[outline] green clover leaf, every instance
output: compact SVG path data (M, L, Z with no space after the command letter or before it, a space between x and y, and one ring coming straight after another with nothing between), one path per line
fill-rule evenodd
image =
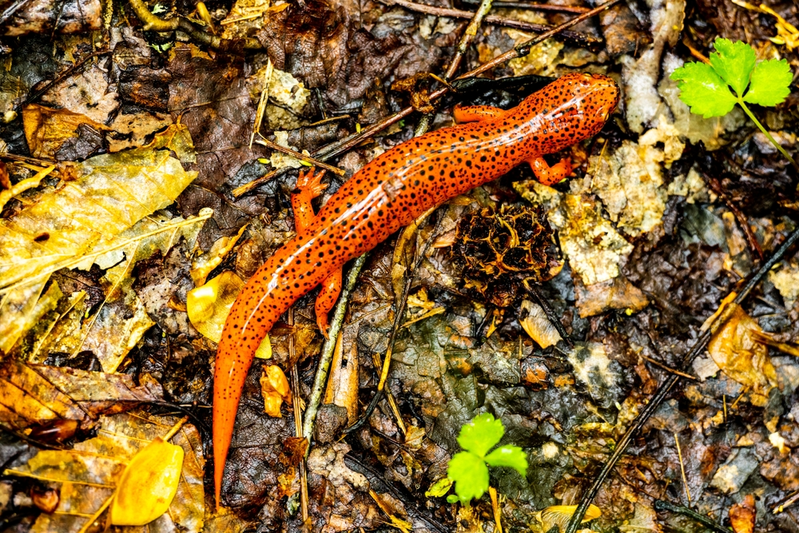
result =
M680 91L680 99L690 107L692 113L700 114L705 118L727 115L737 103L745 113L783 156L799 171L799 165L787 151L777 143L769 131L764 128L752 111L748 108L747 103L752 103L764 106L775 106L783 102L790 93L790 84L794 78L786 60L769 60L757 63L754 49L746 43L717 38L714 43L716 51L710 54L710 64L691 62L675 70L671 75L671 79L677 81Z
M515 469L521 476L525 477L527 472L528 464L526 455L521 448L517 446L505 445L494 450L485 457L485 461L491 466L496 467L509 467Z
M462 448L469 451L482 458L485 457L486 453L498 443L504 434L504 427L501 421L495 419L490 413L484 413L479 415L462 427L457 440Z
M678 86L681 92L680 99L691 108L692 113L700 114L705 118L723 116L730 112L736 103L736 99L732 94L724 80L717 74L711 66L703 63L691 62L677 69L672 73L671 78L679 82Z
M504 427L501 421L495 419L490 413L483 413L462 427L457 441L465 450L455 454L449 463L447 475L455 484L455 491L461 504L467 504L474 498L481 498L489 486L489 475L487 463L493 467L511 467L525 477L528 466L526 455L519 446L501 446L488 453L492 448L498 444L504 434Z
M716 52L710 54L710 63L717 74L740 96L744 94L752 71L755 66L756 56L754 49L745 43L739 41L734 43L727 39L717 38L714 43Z
M447 474L455 483L455 489L458 496L462 503L468 503L474 498L479 498L488 490L489 484L489 474L488 469L483 459L470 452L459 452L454 455L450 461Z
M764 106L775 106L783 102L790 93L789 86L793 78L788 62L784 59L781 60L769 60L758 63L754 68L749 89L743 98L744 101Z

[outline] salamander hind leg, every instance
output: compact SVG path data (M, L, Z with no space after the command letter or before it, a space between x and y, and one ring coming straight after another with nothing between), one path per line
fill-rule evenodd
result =
M301 172L297 180L295 188L292 192L291 200L295 221L295 228L298 233L310 226L315 216L312 205L312 200L320 195L328 186L320 181L325 174L325 170L316 173L313 168Z
M322 334L328 339L329 322L328 317L329 313L335 304L340 294L342 286L342 269L340 266L322 282L320 286L320 291L317 297L315 305L315 311L317 320L317 324Z
M486 106L456 106L453 110L453 114L454 118L457 123L472 122L502 118L509 113L507 111L496 107Z
M545 185L550 186L556 184L570 175L573 169L571 162L568 158L564 158L556 164L550 167L546 162L542 156L529 161L532 170L539 182Z

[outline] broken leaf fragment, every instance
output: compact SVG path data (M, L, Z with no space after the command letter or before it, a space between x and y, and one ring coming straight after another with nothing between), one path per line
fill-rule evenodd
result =
M208 275L217 267L233 248L240 238L248 226L244 224L237 234L231 237L222 237L214 242L210 250L196 258L192 263L192 268L190 274L194 283L198 287L206 283Z
M62 155L79 155L88 156L92 153L83 153L70 144L77 145L81 136L84 144L90 146L82 148L84 152L88 149L94 152L101 148L104 134L109 128L84 115L64 109L55 109L35 104L30 104L23 109L23 126L27 142L33 156L38 158L63 159Z
M120 479L111 509L111 524L119 526L142 526L158 518L167 511L177 491L183 464L184 452L182 448L165 441L157 437L146 447L134 456Z
M431 485L425 493L425 497L442 497L446 495L452 487L453 483L451 479L447 477L443 477Z
M283 401L291 403L291 393L288 381L282 369L276 365L269 365L264 367L263 374L260 380L261 387L264 400L264 407L266 414L272 417L281 418L281 413L280 411Z

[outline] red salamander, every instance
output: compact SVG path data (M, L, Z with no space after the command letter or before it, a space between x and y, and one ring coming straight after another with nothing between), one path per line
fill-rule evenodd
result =
M327 314L338 296L341 284L341 269L345 263L371 249L430 208L503 175L521 163L528 162L541 183L553 184L566 177L572 170L567 158L550 168L541 156L553 153L598 134L619 101L619 89L612 79L600 75L570 74L564 76L523 100L521 104L509 110L481 106L457 107L454 114L459 125L431 132L403 143L377 157L346 181L315 216L309 202L325 188L320 182L321 174L306 173L300 176L292 198L296 222L296 236L277 251L250 279L236 300L226 321L216 357L213 408L214 479L216 501L219 506L224 468L242 390L257 348L277 320L294 302L317 286L322 286L316 305L317 320L323 333L327 333Z

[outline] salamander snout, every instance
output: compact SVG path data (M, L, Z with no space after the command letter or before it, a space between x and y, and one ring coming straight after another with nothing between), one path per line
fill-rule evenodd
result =
M595 74L589 75L588 85L591 97L595 102L597 106L597 117L604 123L619 103L620 95L620 89L614 80L606 76Z
M591 130L593 136L601 129L618 104L620 97L620 89L614 80L606 76L597 74L577 74L580 80L575 80L575 84L579 89L575 87L581 115L586 129Z

